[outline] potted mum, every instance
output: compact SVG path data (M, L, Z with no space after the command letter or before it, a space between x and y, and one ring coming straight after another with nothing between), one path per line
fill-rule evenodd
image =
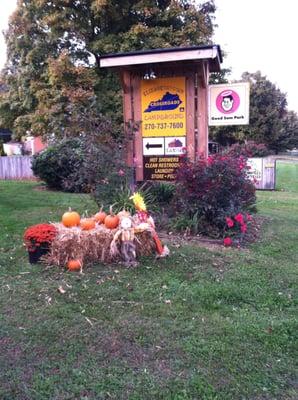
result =
M24 234L24 242L28 252L29 257L29 261L32 265L34 263L38 263L39 259L49 251L51 243L55 238L57 233L56 229L53 225L49 224L37 224L27 228Z

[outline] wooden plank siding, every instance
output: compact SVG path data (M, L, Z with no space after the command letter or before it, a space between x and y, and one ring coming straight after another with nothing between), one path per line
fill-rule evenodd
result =
M134 120L137 124L139 128L135 131L134 142L134 159L136 179L138 181L143 181L143 160L142 129L142 124L141 95L141 77L137 74L132 74L132 79L133 101L133 108Z
M33 179L34 177L33 172L31 166L32 157L28 156L8 156L6 157L0 157L0 179L5 180L12 180Z
M197 100L195 94L195 73L191 71L185 73L186 79L186 142L187 152L189 157L191 161L195 161L196 154L196 149L195 126L195 108L196 110L195 101Z
M123 105L124 123L126 146L126 162L129 167L133 167L134 163L134 142L132 134L132 128L134 124L133 104L132 95L132 89L131 76L130 71L124 70L119 74L120 76L123 93Z
M265 157L267 158L263 158L263 172L262 187L259 189L270 190L275 190L276 188L276 160L272 157Z
M158 64L154 65L154 72L158 78L185 77L186 83L185 91L186 93L186 128L185 132L186 136L186 145L188 157L194 162L200 157L208 157L208 83L209 69L208 62L206 61L199 64L171 65L167 65ZM135 166L135 181L143 181L144 177L143 164L142 122L141 93L141 83L145 70L132 66L129 68L119 68L118 71L122 85L123 93L123 98L124 120L126 126L133 125L136 127L133 136L126 127L126 137L128 140L126 148L126 159L128 166Z
M204 62L199 66L198 71L198 100L197 123L198 130L197 133L197 156L199 157L208 158L208 78L209 74L208 67L208 63Z

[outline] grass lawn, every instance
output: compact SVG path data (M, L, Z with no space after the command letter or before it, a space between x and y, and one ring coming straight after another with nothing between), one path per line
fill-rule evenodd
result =
M25 227L36 223L59 220L68 205L80 211L86 210L95 211L95 207L86 196L36 190L37 183L0 182L0 399L12 400L73 399L97 399L238 400L293 400L298 398L297 373L297 277L298 253L298 164L285 164L278 162L278 192L258 192L258 210L266 219L260 241L243 250L219 248L213 251L196 246L173 247L170 258L157 262L153 259L144 259L138 269L129 270L116 266L95 265L86 269L83 276L56 268L47 269L39 265L31 266L21 242ZM58 293L60 284L66 290L65 294Z

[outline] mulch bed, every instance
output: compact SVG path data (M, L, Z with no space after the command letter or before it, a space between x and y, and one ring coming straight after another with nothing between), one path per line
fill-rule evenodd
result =
M170 232L162 231L159 235L160 238L167 243L175 247L179 247L182 245L192 244L212 250L213 249L218 249L223 248L223 239L215 239L202 235L192 235L188 233L182 233ZM253 220L250 224L249 228L243 239L240 244L238 242L236 247L247 248L251 244L258 241L260 238L262 226L266 221L267 223L267 218L258 216L254 216Z

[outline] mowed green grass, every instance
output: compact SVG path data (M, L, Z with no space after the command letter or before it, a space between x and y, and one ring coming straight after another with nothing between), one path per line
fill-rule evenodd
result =
M58 220L65 209L70 206L81 212L85 210L95 211L96 207L86 196L36 190L37 183L0 182L0 399L42 399L140 399L269 400L297 400L297 277L298 255L298 178L297 165L278 162L278 192L258 192L258 212L265 218L260 239L247 249L227 249L219 247L211 250L191 245L171 248L171 257L157 262L152 258L141 260L140 267L131 271L118 265L106 266L98 264L85 269L83 276L56 268L28 264L27 255L22 245L22 237L25 227L35 223ZM60 285L67 291L63 295L57 290Z
M298 157L296 162L289 162L277 161L277 190L284 190L290 192L298 192Z

